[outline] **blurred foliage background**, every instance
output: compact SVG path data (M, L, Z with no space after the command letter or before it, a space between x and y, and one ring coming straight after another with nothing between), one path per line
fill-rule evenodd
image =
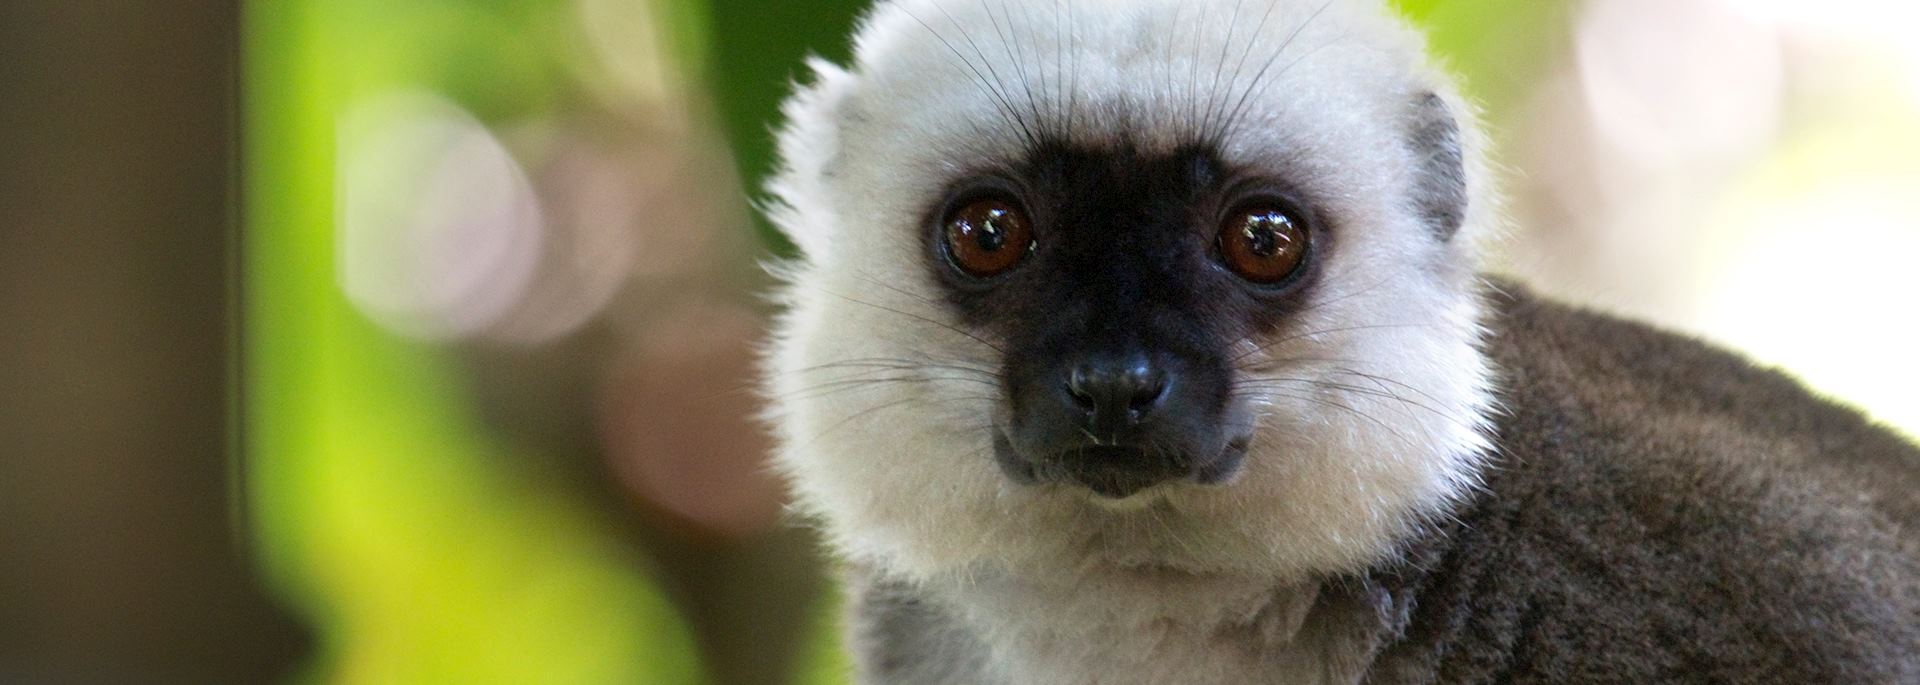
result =
M751 211L770 158L775 111L808 52L845 62L847 35L865 2L685 0L185 0L179 5L13 1L0 5L0 206L8 248L0 257L0 493L0 682L185 682L818 684L846 682L826 566L800 522L784 519L749 387L754 346L768 314L758 262L791 249ZM1482 107L1496 141L1514 219L1497 264L1551 292L1729 343L1912 432L1920 427L1915 317L1905 312L1920 278L1905 262L1920 249L1920 50L1899 33L1920 11L1874 0L1399 0Z

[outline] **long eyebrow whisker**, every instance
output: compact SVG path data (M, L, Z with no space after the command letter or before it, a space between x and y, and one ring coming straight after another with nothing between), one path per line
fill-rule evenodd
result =
M1217 144L1223 141L1237 126L1247 103L1257 86L1264 92L1266 77L1271 69L1300 35L1313 24L1333 5L1336 0L1327 0L1285 38L1242 91L1241 96L1219 132L1221 138L1213 141ZM1281 70L1282 75L1300 60L1296 59Z
M904 5L899 5L900 9L942 43L952 55L971 71L977 84L988 91L989 97L994 99L997 110L1008 123L1019 127L1022 131L1026 130L1025 123L1021 121L1010 100L997 84L998 78L989 80L987 76L974 61L969 59L943 34ZM961 28L962 35L966 36L964 28ZM953 22L956 28L960 28L957 22ZM1031 142L1032 137L1029 132L1027 136ZM976 132L982 131L976 126ZM975 53L980 53L976 46Z
M1323 50L1336 44L1345 39L1345 35L1333 37L1327 42L1316 46L1299 55L1285 65L1268 80L1258 84L1261 94L1264 94L1273 82L1277 82L1285 76L1292 68ZM1231 137L1234 132L1238 130L1244 116L1251 108L1237 107L1235 112L1221 131L1222 141Z
M1200 131L1199 121L1200 109L1197 95L1198 71L1201 58L1199 46L1203 45L1203 33L1211 8L1211 3L1202 3L1202 10L1194 28L1193 45L1196 46L1190 58L1190 71L1186 97L1188 108L1188 125L1193 127L1196 132Z
M1246 46L1241 55L1231 77L1228 81L1230 95L1232 84L1237 83L1248 60L1275 11L1281 3L1277 2L1270 2L1267 9L1246 42ZM1227 111L1226 98L1220 98L1218 105L1219 114L1224 115ZM1213 121L1216 115L1211 110L1208 115L1209 122ZM1219 123L1223 125L1228 121L1222 118ZM1210 129L1214 124L1209 124L1206 128Z
M1021 46L1020 42L1016 41L1017 33L1010 11L1003 0L999 3L1006 20L1006 28L1003 30L999 19L995 17L992 6L985 6L984 9L995 32L1002 44L1003 51L1011 62L1027 99L1028 108L1034 118L1035 126L1044 133L1046 120L1039 110L1038 103L1034 93L1034 85L1026 64L1025 50Z
M1240 13L1244 5L1244 0L1236 0L1233 10L1228 22L1229 32L1221 44L1221 48L1209 89L1205 106L1206 112L1199 128L1204 131L1210 128L1216 101L1220 99L1219 92L1220 81L1225 71L1224 67L1231 49L1239 24ZM1279 3L1268 6L1270 11L1273 6Z
M1061 10L1063 3L1058 0L1052 0L1055 32L1055 49L1054 72L1052 77L1054 92L1050 94L1050 103L1055 110L1053 119L1057 122L1066 118L1061 110L1063 103L1060 91L1062 88L1065 63L1065 46L1064 27L1061 20ZM1046 91L1046 80L1043 75L1041 91ZM1029 19L1030 25L1034 21L1030 14Z
M1040 141L1026 120L1018 114L1017 109L1004 91L1004 82L991 61L985 54L973 37L941 3L934 4L955 28L961 30L961 37L968 44L997 84L1002 84L1002 100L1014 116L1015 121L1029 144L1038 148Z
M1188 3L1179 3L1174 6L1174 10L1167 29L1160 61L1161 82L1159 87L1164 89L1164 97L1172 98L1177 76L1174 66L1174 47L1178 41L1172 39L1172 35L1178 31L1183 11ZM1167 107L1165 126L1172 130L1180 125L1178 114Z

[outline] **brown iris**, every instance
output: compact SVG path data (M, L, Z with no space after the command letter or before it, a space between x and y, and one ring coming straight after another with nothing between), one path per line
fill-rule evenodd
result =
M997 199L984 199L967 204L947 215L944 226L944 237L949 258L957 268L974 277L984 278L1003 274L1020 264L1029 253L1034 241L1029 220L1021 210L1009 202Z
M1221 226L1218 247L1222 262L1240 277L1257 284L1276 284L1286 281L1298 271L1305 261L1309 237L1304 224L1286 211L1276 206L1259 204L1243 207L1230 214Z

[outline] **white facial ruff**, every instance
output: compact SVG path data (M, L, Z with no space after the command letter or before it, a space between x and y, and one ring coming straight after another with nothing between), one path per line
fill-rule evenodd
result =
M1495 223L1474 125L1460 121L1470 201L1461 235L1439 237L1406 200L1419 160L1406 143L1410 103L1435 92L1462 118L1470 112L1423 59L1420 38L1372 4L1342 0L1135 0L1001 3L997 0L902 0L877 6L860 29L852 68L813 62L814 79L787 103L772 216L804 254L781 268L785 307L767 357L770 418L782 445L776 458L803 512L818 522L838 554L884 573L949 588L1008 578L1066 584L1145 570L1286 585L1359 569L1392 557L1398 544L1474 487L1487 445L1491 369L1481 353L1476 241ZM1163 487L1134 507L1099 506L1067 487L1014 485L993 464L990 429L1006 403L991 377L1002 365L996 342L952 313L924 261L926 214L957 177L984 162L1018 159L1035 132L1091 147L1127 142L1147 150L1168 150L1224 128L1218 153L1229 162L1284 176L1320 201L1340 234L1310 299L1272 335L1245 341L1246 381L1262 418L1244 472L1228 485Z

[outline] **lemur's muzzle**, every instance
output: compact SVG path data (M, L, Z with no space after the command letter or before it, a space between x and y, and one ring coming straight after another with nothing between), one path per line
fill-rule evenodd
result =
M1075 356L1015 382L1012 423L996 439L996 458L1009 475L1022 483L1068 483L1082 486L1104 497L1123 498L1164 482L1218 483L1233 475L1246 449L1246 438L1230 433L1217 416L1217 391L1207 374L1190 373L1178 359L1134 351L1125 353L1099 353Z

